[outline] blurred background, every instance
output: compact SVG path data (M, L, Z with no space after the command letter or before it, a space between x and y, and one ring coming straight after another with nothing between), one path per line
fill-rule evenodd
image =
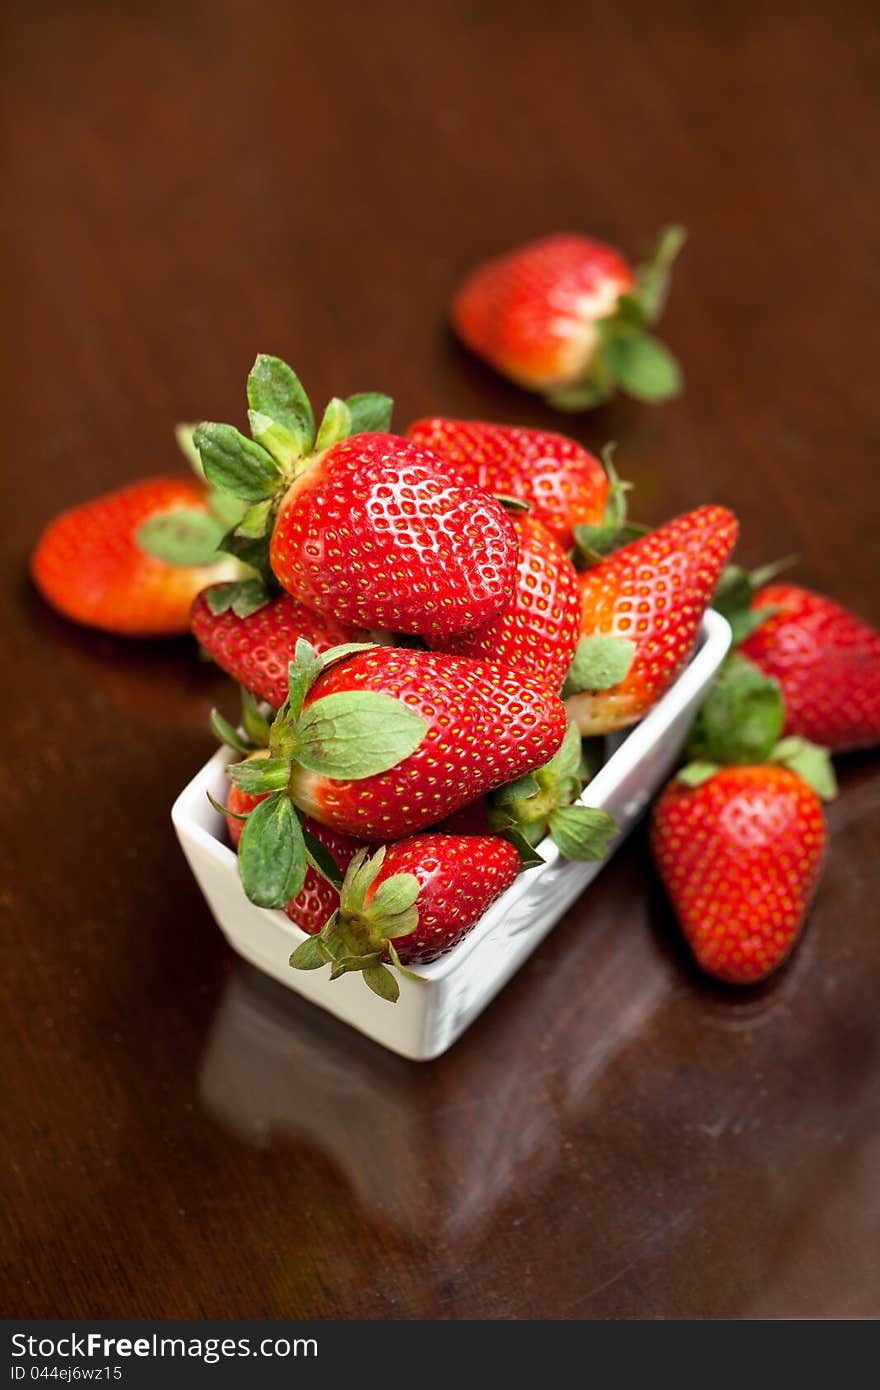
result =
M637 483L637 515L653 523L708 500L740 514L744 564L798 552L797 576L878 622L878 391L878 8L871 3L599 4L377 0L365 5L267 0L119 4L8 0L3 21L3 611L7 810L3 838L3 1027L7 1037L7 1316L498 1317L879 1315L878 1064L878 773L868 757L847 760L826 876L804 946L775 986L733 999L697 979L686 960L637 835L500 999L449 1056L423 1069L388 1056L235 963L210 919L171 834L170 802L211 750L210 706L235 714L235 692L217 670L196 663L189 640L136 644L73 628L40 604L26 577L27 554L51 514L121 482L180 468L171 430L178 419L244 419L243 380L257 350L290 360L315 400L372 388L394 395L398 428L429 412L558 427L596 448L616 438L620 471ZM549 230L589 231L638 257L671 220L690 230L662 330L687 374L684 397L659 409L624 401L587 416L559 417L466 355L445 325L454 284L478 260Z

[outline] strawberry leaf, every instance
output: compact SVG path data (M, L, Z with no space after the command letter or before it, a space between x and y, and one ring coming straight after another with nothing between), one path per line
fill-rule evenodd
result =
M720 770L720 764L706 760L695 760L681 769L676 777L687 786L693 789L705 783Z
M778 681L766 675L744 657L735 654L726 661L698 714L688 746L689 755L717 763L745 765L767 761L781 734L785 717L783 697Z
M210 718L211 728L220 743L234 750L246 755L254 751L254 744L244 738L218 710L213 709Z
M563 689L564 698L586 691L606 690L619 684L627 675L632 665L636 651L635 644L629 639L611 634L595 634L579 640Z
M525 870L542 865L546 862L522 832L522 831L511 825L503 830L503 838L507 839L514 847L520 856L521 870Z
M391 876L379 884L369 905L369 914L371 919L375 918L377 927L385 917L393 917L406 912L414 907L420 891L420 883L413 873L399 873Z
M377 964L363 969L363 975L364 981L373 992L388 1002L395 1003L399 998L400 990L398 982L387 967L381 964Z
M315 443L315 451L320 452L348 437L352 432L352 418L347 403L336 396L329 401L324 413Z
M671 269L687 239L685 228L673 225L662 229L653 254L650 260L638 266L636 274L636 290L627 298L636 302L645 321L654 324L661 315L667 301Z
M261 711L259 702L252 692L241 686L242 724L247 734L256 746L263 748L268 747L270 730L268 722L264 717Z
M302 890L306 871L306 854L300 823L292 804L284 792L279 792L259 804L250 814L243 830L239 848L239 866L242 883L247 897L260 907L282 908Z
M193 509L182 508L154 516L141 523L135 534L136 545L143 551L171 565L181 567L204 566L216 561L224 529L220 522L207 513Z
M224 817L229 817L242 822L248 819L250 812L241 813L232 811L217 800L213 795L210 790L206 790L206 796L210 804L214 810Z
M235 532L238 537L248 540L254 540L262 538L268 530L273 510L274 498L267 498L261 502L253 504L238 521L235 527Z
M303 767L312 772L338 780L358 780L387 771L412 754L421 743L429 725L422 717L391 695L368 691L336 692L319 698L303 713L297 728L296 760Z
M595 525L579 524L574 527L574 537L581 556L591 564L599 562L623 546L648 534L651 528L642 524L629 522L621 525L603 523Z
M557 808L549 818L550 835L564 857L571 860L594 861L604 859L608 852L608 841L617 832L617 825L613 817L602 809L575 805Z
M267 536L253 537L240 534L237 526L223 536L219 549L225 553L234 556L243 564L254 570L262 581L267 592L274 588L278 588L272 572L269 557L269 540Z
M292 472L295 464L302 456L302 438L290 433L283 425L257 410L250 410L248 414L249 424L253 439L270 454L282 470L288 474Z
M206 593L206 601L211 612L216 616L230 609L240 618L244 618L257 611L269 601L270 596L261 578L254 578L248 580L236 581L225 584L211 586Z
M329 883L338 891L342 888L343 877L335 860L327 847L303 826L303 835L307 857L312 867Z
M500 787L493 794L493 802L497 805L504 805L528 798L536 794L540 789L539 784L533 774L527 773L519 778Z
M271 757L250 760L229 765L227 773L231 781L243 792L252 795L275 792L286 788L291 773L288 759Z
M297 453L301 455L310 451L314 442L315 424L310 401L295 372L282 359L261 353L256 359L247 380L247 399L251 410L280 426L295 443Z
M377 392L367 392L353 395L347 398L345 404L350 414L350 425L349 434L353 435L366 432L386 432L390 430L394 401L389 397Z
M837 795L838 787L833 765L828 750L800 737L790 736L780 741L772 751L771 760L797 774L824 800L831 800Z
M204 423L197 427L194 438L206 477L211 484L220 490L247 501L257 502L272 496L285 484L270 453L228 424Z
M576 383L572 385L558 387L546 393L544 398L549 405L563 412L572 413L595 408L609 400L613 393L613 382L605 378Z
M320 968L327 963L320 939L311 935L295 949L289 958L289 965L295 969L312 970Z
M678 395L682 388L681 371L674 357L660 340L647 333L628 327L616 328L608 336L601 349L601 358L616 385L635 398L649 403L668 400Z

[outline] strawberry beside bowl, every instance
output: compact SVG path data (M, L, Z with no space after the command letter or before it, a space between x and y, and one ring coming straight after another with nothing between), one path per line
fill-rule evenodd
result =
M180 794L172 808L172 820L186 858L216 920L231 946L247 961L394 1052L414 1060L429 1060L445 1052L500 990L602 868L603 862L566 862L549 838L539 846L546 863L520 875L461 943L439 959L416 969L419 979L400 979L400 997L394 1008L367 990L356 976L348 975L331 983L326 971L296 971L289 966L290 953L307 937L282 911L257 907L247 899L241 885L236 856L228 843L223 819L210 805L207 792L222 802L227 788L228 749L220 748ZM639 724L609 740L609 757L583 793L582 803L608 811L620 827L610 851L622 842L674 767L693 718L730 645L730 628L724 618L710 610L704 618L696 654L669 690Z

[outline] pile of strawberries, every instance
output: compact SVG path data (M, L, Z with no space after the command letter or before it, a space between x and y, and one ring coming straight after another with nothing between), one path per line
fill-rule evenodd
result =
M235 753L225 814L246 895L258 905L282 909L308 936L290 960L300 970L329 966L332 979L354 970L384 1000L399 997L396 973L437 957L459 942L523 868L542 862L537 846L549 834L570 859L601 859L616 828L607 813L579 804L582 790L601 760L601 738L638 721L668 689L692 654L704 612L713 601L729 617L739 649L724 667L692 733L687 764L661 795L652 814L652 849L685 933L702 967L721 979L745 984L766 977L790 952L817 881L827 838L821 800L835 791L828 754L880 739L880 635L828 600L727 565L738 532L735 517L721 506L703 506L652 531L627 519L626 492L607 450L603 462L563 434L437 417L412 423L405 437L390 432L391 400L374 392L331 400L318 423L299 378L283 360L260 355L247 381L249 436L224 423L179 433L201 476L191 484L153 479L66 514L50 525L33 555L32 573L48 600L77 620L136 636L178 631L182 612L204 651L243 687L239 728L214 713L214 731ZM666 272L681 240L673 231L639 275L585 238L551 238L477 272L456 298L454 317L463 337L487 359L570 408L593 404L619 386L653 400L677 390L678 370L646 328L662 308Z

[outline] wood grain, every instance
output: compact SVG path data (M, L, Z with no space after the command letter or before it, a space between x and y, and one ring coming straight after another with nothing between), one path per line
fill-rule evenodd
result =
M880 427L876 165L880 52L875 5L464 3L296 4L268 1L134 5L11 0L3 61L4 488L2 561L6 811L3 836L4 1308L6 1316L573 1318L880 1314L879 764L868 756L846 761L827 871L805 940L787 972L763 992L733 997L700 981L686 960L637 835L481 1021L445 1059L421 1068L390 1057L236 963L214 927L171 835L169 804L210 750L207 711L235 700L221 674L196 662L188 641L136 645L73 629L42 607L25 579L28 549L52 512L118 482L174 466L173 421L243 414L242 379L257 349L293 360L316 398L375 387L396 394L398 423L431 411L550 425L558 418L465 356L443 325L455 278L483 255L555 227L587 228L639 253L664 221L680 218L691 231L664 329L687 367L687 395L663 410L621 403L569 426L594 447L612 437L649 521L713 499L741 515L746 564L796 550L799 578L880 620L877 546Z

